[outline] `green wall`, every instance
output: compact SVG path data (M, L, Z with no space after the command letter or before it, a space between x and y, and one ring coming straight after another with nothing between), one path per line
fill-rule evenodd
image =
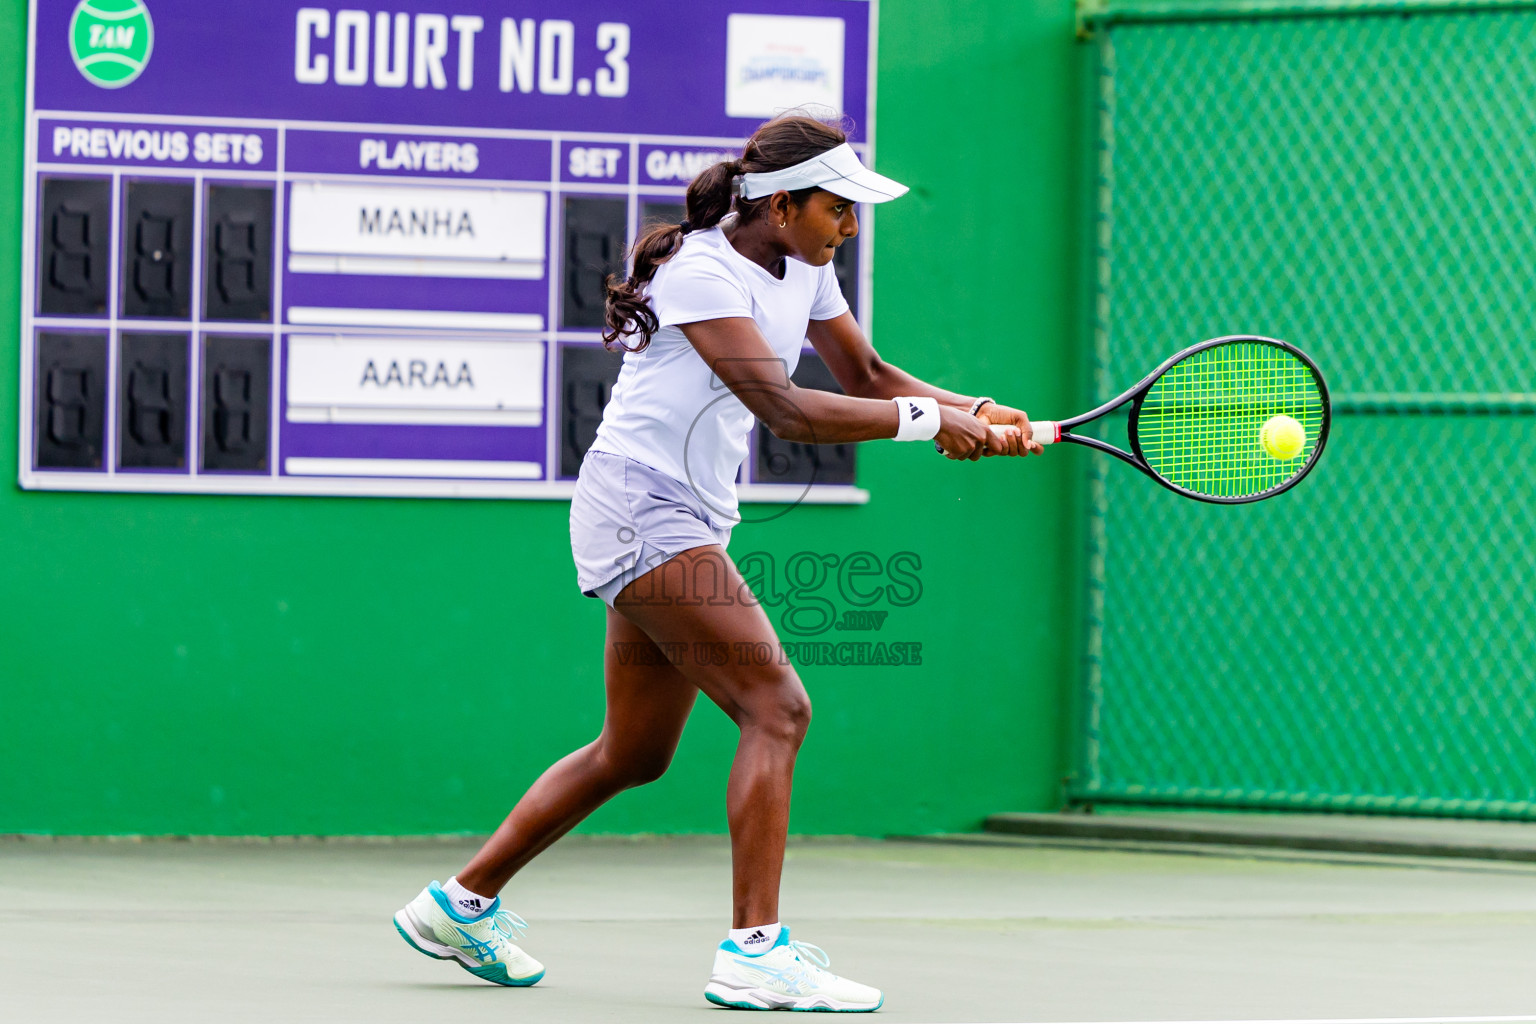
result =
M601 606L575 592L563 502L260 498L33 493L0 482L0 833L394 834L490 830L546 764L596 735L602 715ZM922 667L804 669L816 716L799 766L794 832L880 834L973 828L990 811L1055 808L1065 768L1067 690L1075 671L1081 461L1070 451L1028 463L949 464L921 446L872 443L861 452L860 483L875 495L868 507L799 508L771 523L737 529L732 552L770 551L780 563L796 551L919 555L922 599L892 613L879 637L923 643ZM885 0L879 14L879 168L916 187L879 214L875 335L886 358L941 384L1060 414L1079 403L1079 54L1068 1L949 3ZM0 20L3 188L0 205L0 479L16 480L20 187L26 3L5 0ZM602 832L720 832L734 729L714 707L700 703L670 775L655 785L623 795L584 826ZM484 722L484 740L462 745L437 724Z

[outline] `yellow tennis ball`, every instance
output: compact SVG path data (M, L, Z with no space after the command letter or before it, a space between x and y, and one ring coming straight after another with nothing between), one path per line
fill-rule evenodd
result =
M1260 430L1260 444L1266 454L1277 460L1288 461L1297 457L1305 446L1307 438L1305 428L1298 420L1286 415L1275 415L1266 420Z

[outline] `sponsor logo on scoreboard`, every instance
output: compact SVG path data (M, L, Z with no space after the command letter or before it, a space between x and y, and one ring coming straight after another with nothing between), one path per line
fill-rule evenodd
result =
M805 106L825 107L840 113L843 109L843 87L845 22L840 18L743 14L733 14L728 17L727 48L726 115L733 117L769 117L788 109Z
M153 50L153 24L143 0L80 0L71 19L69 34L70 46L75 65L87 80L100 87L110 89L122 88L138 78L147 65Z

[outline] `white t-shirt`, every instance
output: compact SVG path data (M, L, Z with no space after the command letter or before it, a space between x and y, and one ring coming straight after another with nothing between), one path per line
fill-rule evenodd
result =
M677 325L730 317L751 317L779 359L784 361L787 374L796 369L810 320L832 320L848 310L831 264L817 268L787 257L783 281L735 250L719 227L687 234L679 252L658 268L645 294L661 325L644 351L627 353L592 449L630 458L674 477L695 492L721 526L729 527L739 520L735 482L747 452L754 416L714 374Z

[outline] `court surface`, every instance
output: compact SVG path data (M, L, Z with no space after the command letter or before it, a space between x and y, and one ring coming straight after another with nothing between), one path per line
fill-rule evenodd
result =
M939 1022L1402 1018L1520 1015L1536 1013L1536 869L1483 863L1405 866L1300 856L1252 859L1121 852L1071 847L819 840L794 841L786 866L784 917L798 937L825 947L835 969L887 991L878 1020ZM500 989L408 949L393 930L390 916L430 878L446 878L473 849L473 841L0 841L0 1021L402 1021L629 1022L728 1019L701 998L714 947L726 928L730 851L722 838L632 840L576 837L553 848L512 884L507 902L533 926L524 946L547 965L548 975L535 989Z

